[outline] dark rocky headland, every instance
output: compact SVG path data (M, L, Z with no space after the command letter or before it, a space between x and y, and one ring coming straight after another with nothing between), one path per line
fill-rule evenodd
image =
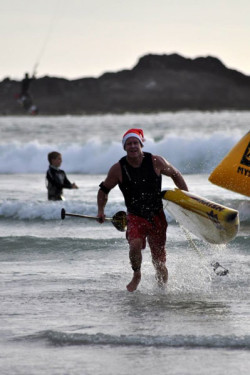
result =
M45 76L32 82L30 90L35 103L39 108L41 115L88 114L99 113L148 112L191 109L189 110L220 110L225 109L250 110L250 77L235 70L229 69L219 60L214 57L201 57L193 59L185 58L177 54L165 55L156 55L150 54L140 58L137 64L130 70L125 70L113 73L106 73L97 78L85 78L74 80ZM16 101L15 96L20 90L20 81L16 81L6 78L0 84L0 115L17 115L26 114Z

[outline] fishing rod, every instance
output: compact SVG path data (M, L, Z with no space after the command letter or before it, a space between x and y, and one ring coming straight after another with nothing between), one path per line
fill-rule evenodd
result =
M110 221L114 226L117 230L122 232L126 231L127 227L127 223L126 212L122 211L118 211L113 217L105 217L105 221ZM91 219L98 220L99 218L94 216L77 214L71 213L67 213L64 208L62 208L61 213L61 219L64 220L66 216Z

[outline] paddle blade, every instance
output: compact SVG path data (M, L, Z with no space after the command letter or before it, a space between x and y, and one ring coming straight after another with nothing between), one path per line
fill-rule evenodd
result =
M61 218L62 220L65 219L65 213L66 213L64 208L62 208L61 213Z
M115 227L118 230L122 232L126 231L127 227L127 221L126 212L122 211L119 211L114 215L112 219L112 223Z

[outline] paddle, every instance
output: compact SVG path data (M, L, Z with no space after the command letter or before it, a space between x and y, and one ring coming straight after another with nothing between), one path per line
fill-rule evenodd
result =
M118 211L112 218L106 217L105 220L107 221L111 221L115 228L118 230L123 232L126 231L127 226L126 213L127 212L122 211ZM98 220L98 217L86 215L75 214L71 213L67 213L64 208L62 208L61 213L61 219L65 219L65 216L67 216L83 218Z

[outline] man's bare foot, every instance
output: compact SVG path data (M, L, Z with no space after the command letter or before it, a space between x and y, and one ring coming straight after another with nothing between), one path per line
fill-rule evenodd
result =
M139 285L141 278L141 273L140 271L136 271L136 273L135 271L133 277L131 281L127 286L127 290L130 292L132 292L136 290L138 285Z

